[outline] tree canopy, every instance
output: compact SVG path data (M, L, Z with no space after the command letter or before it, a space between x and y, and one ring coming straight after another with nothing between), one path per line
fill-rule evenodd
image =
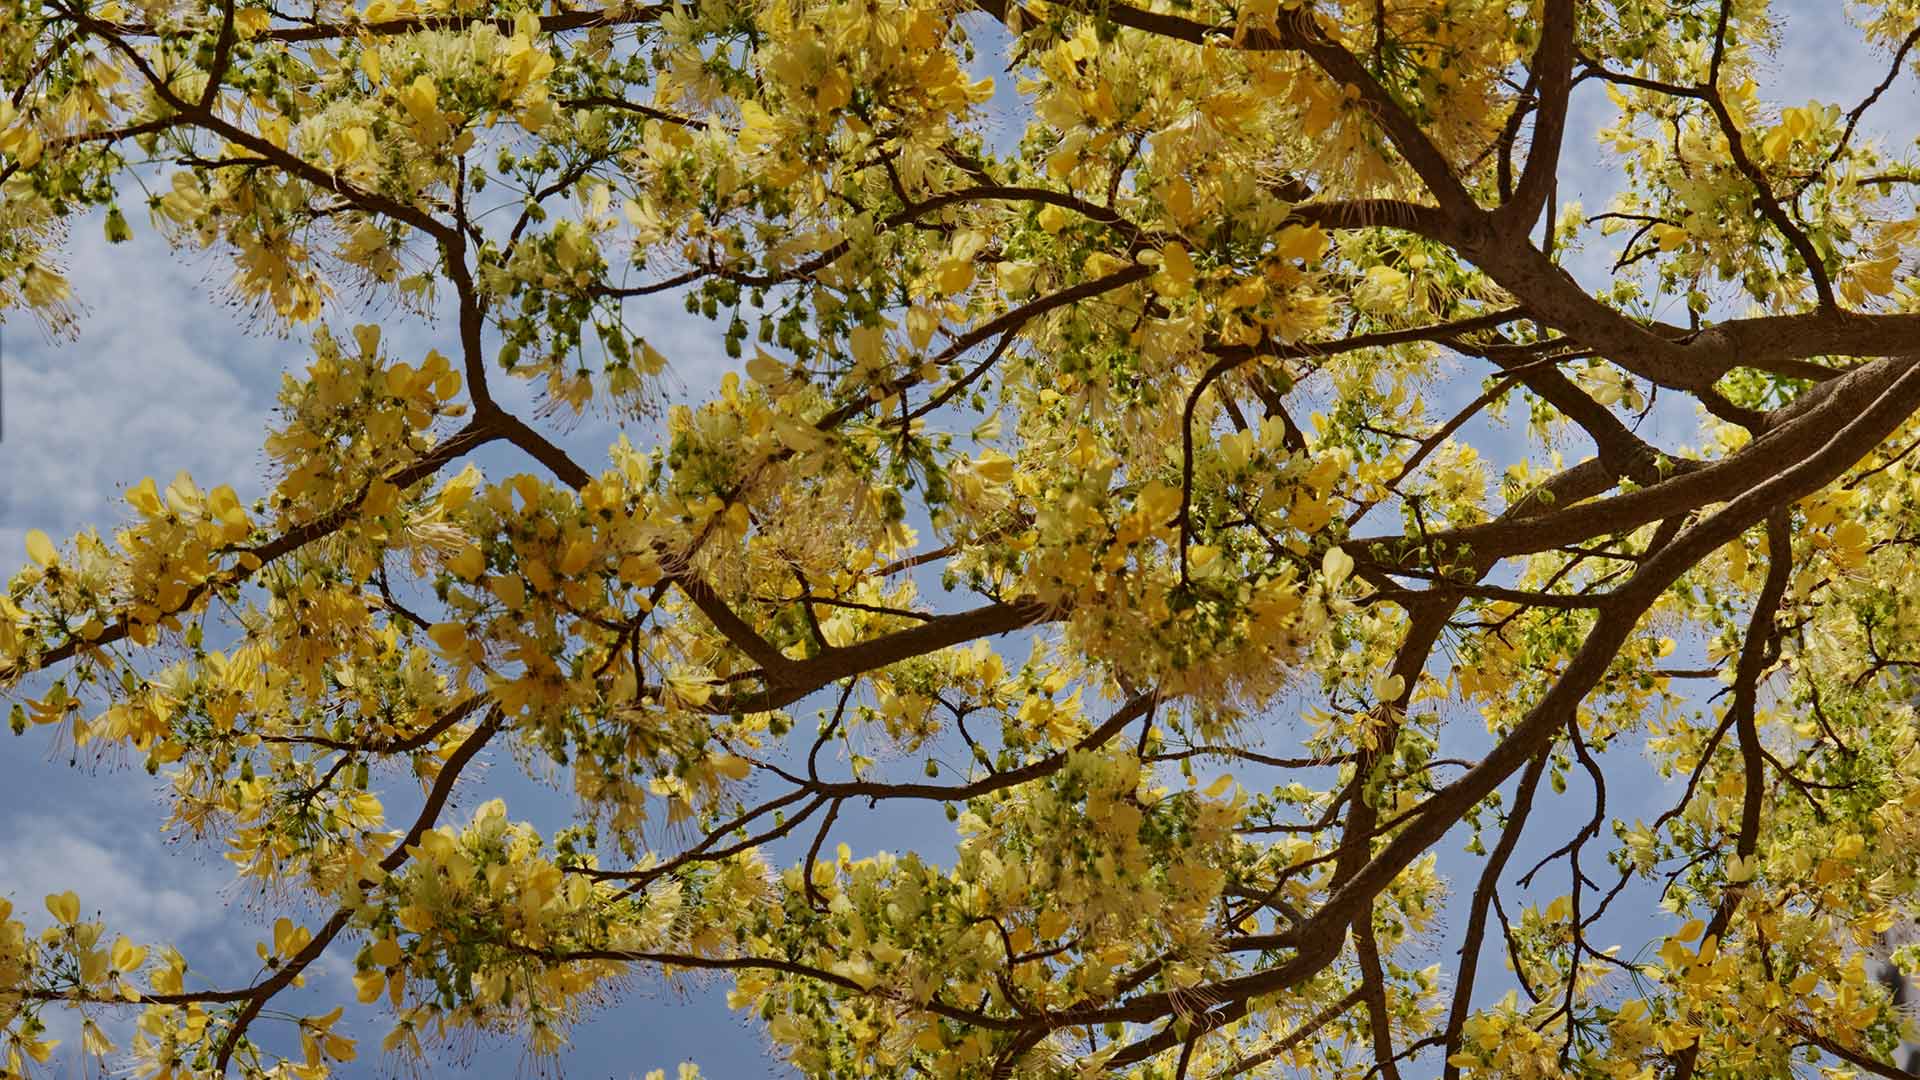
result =
M1781 15L1762 0L558 0L311 0L3 0L0 11L0 303L63 334L75 315L60 248L76 221L231 264L224 292L296 350L264 448L271 474L128 481L121 518L66 538L35 531L0 600L0 676L16 729L167 778L169 831L222 852L276 920L253 977L222 983L169 943L129 940L72 892L0 902L0 1073L48 1060L52 1012L83 1013L84 1048L149 1077L318 1077L482 1032L560 1054L570 1025L624 987L668 973L714 972L796 1068L816 1077L1765 1077L1830 1067L1893 1077L1903 1020L1863 959L1920 893L1920 593L1908 566L1920 537L1920 328L1914 150L1870 139L1882 95L1914 67L1920 3L1870 0L1848 6L1885 76L1864 100L1787 106L1773 83ZM679 295L740 365L697 401L677 398L645 297ZM1621 192L1603 209L1560 198L1571 101L1603 89ZM853 850L839 830L915 803L954 822L910 851ZM578 800L574 825L543 835L495 795L521 769ZM357 1000L308 1016L294 987L328 954L350 967ZM625 434L598 460L567 450L558 423L611 416ZM426 327L437 348L399 355L397 326Z

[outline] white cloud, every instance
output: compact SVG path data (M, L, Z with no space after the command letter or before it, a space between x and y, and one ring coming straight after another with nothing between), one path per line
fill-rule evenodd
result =
M125 934L137 941L161 944L179 944L226 921L228 915L218 897L225 875L163 847L149 820L123 821L111 837L102 838L68 820L43 815L13 816L8 835L0 840L0 894L10 895L18 917L35 927L51 921L41 904L45 896L71 889L79 895L86 919L98 912L111 935ZM89 813L76 805L76 814Z
M0 563L17 562L23 530L36 526L59 536L91 523L107 529L119 518L119 487L151 474L164 482L184 467L206 486L229 482L244 493L260 489L262 432L282 367L306 351L297 341L247 337L236 328L234 316L209 298L207 289L149 232L127 245L110 247L83 223L69 253L76 298L89 309L75 341L48 341L17 319L8 328L4 361L4 440L0 445Z

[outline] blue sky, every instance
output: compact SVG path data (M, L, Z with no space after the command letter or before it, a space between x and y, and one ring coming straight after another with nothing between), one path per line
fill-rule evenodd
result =
M76 341L48 341L28 322L16 320L4 328L4 441L0 441L0 565L20 560L25 530L39 527L58 537L91 524L108 530L122 516L121 488L151 474L163 482L184 468L205 486L231 482L246 499L263 489L262 438L281 373L307 363L305 340L252 332L216 296L230 265L204 255L171 253L133 212L135 242L109 247L96 219L76 223L69 259L77 296L87 310ZM284 909L258 903L235 889L219 853L167 844L156 830L162 789L137 768L74 767L39 734L6 742L0 769L0 888L32 922L44 894L71 887L118 932L179 944L198 968L238 980L250 970L252 945ZM581 1029L562 1063L567 1076L624 1078L692 1059L717 1078L787 1075L765 1057L765 1037L738 1022L700 980L678 988L650 979ZM1831 0L1794 3L1776 82L1781 105L1814 97L1849 105L1879 78L1885 63L1866 56ZM697 400L729 366L714 326L660 299L636 322L671 360L676 397ZM1589 212L1602 208L1614 183L1589 134L1612 115L1598 86L1580 91L1565 157L1566 199L1582 198ZM837 836L858 849L915 846L936 858L952 850L952 828L931 808L924 814L849 815ZM499 757L487 781L506 795L513 814L548 827L565 819L569 798L520 778L511 760ZM517 1046L483 1044L468 1066L447 1062L439 1075L512 1076L524 1067ZM612 428L590 418L563 433L563 440L590 469L604 459ZM449 334L446 326L398 326L387 327L399 355L423 355ZM1670 446L1690 441L1691 417L1663 411L1651 419L1653 441ZM1630 819L1664 789L1652 779L1615 794L1614 815ZM1478 869L1450 838L1443 864L1463 897ZM333 958L317 974L315 992L347 999L344 962ZM1910 78L1878 106L1881 118L1917 115ZM370 1052L387 1026L382 1016L363 1009L348 1016ZM1536 822L1564 813L1585 816L1578 784ZM1584 279L1595 281L1608 247L1604 241L1575 266ZM1526 846L1537 854L1563 838L1536 826ZM1498 956L1489 955L1481 967L1488 982L1504 977ZM354 1075L377 1076L390 1072L375 1062ZM780 850L776 862L794 861L801 852ZM1442 944L1427 962L1448 960Z

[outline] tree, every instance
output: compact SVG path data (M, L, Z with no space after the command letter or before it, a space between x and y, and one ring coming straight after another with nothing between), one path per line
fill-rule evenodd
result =
M1859 949L1913 910L1920 885L1919 595L1906 565L1920 532L1916 162L1863 134L1920 39L1920 10L1904 0L1854 4L1863 34L1893 57L1878 90L1853 106L1778 107L1763 84L1778 16L1757 0L1313 0L1128 4L1090 0L712 0L692 6L409 0L270 6L250 0L6 0L0 26L0 298L60 331L71 314L57 240L86 211L124 240L133 198L170 242L231 258L233 295L313 354L283 386L266 496L141 480L109 536L34 534L0 604L0 681L17 695L13 724L170 776L172 831L225 850L244 880L328 914L278 920L253 979L213 984L166 944L129 941L59 893L44 934L0 903L0 1009L9 1075L47 1057L49 1010L83 1011L89 1053L112 1039L94 1018L130 1009L138 1074L320 1076L362 1052L337 1021L274 1006L329 951L352 964L360 1014L390 1011L393 1055L475 1028L557 1052L578 1010L627 979L717 970L800 1070L817 1076L1783 1076L1820 1062L1889 1077L1902 1023ZM634 302L678 292L744 362L709 401L674 403ZM1626 188L1603 214L1558 204L1571 99L1603 87ZM489 755L571 785L578 824L541 836L470 774ZM915 854L849 851L835 825L910 802L939 804L958 829ZM502 405L504 379L532 380L552 412L612 411L628 430L604 462L575 460L543 419ZM399 356L380 322L432 324L439 350ZM1698 425L1692 448L1642 437L1651 408ZM1621 249L1583 285L1568 255L1605 234ZM1614 816L1635 785L1666 801L1652 820ZM525 470L482 475L482 449Z

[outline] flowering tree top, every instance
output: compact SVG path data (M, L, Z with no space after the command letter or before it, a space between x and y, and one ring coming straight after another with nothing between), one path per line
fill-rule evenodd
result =
M1912 153L1867 139L1882 92L1912 74L1920 5L1904 0L1849 5L1886 78L1865 100L1784 107L1768 84L1778 18L1762 0L737 0L525 6L514 0L0 0L0 306L64 333L74 317L59 242L83 218L231 263L230 296L311 350L282 387L262 499L245 474L132 483L119 519L59 540L37 531L0 598L0 677L16 726L167 777L171 832L216 847L280 915L252 973L226 979L166 943L128 940L71 892L0 903L0 1074L51 1059L50 1012L79 1010L85 1050L150 1077L319 1077L376 1051L348 1034L380 1022L382 1053L406 1059L476 1029L557 1053L582 1009L659 972L721 971L782 1056L815 1077L1757 1077L1822 1065L1890 1076L1902 1022L1860 951L1915 907L1920 867L1919 590L1907 567L1920 533L1920 327ZM675 400L640 309L676 293L741 363L708 398ZM1558 198L1571 98L1604 87L1624 188L1603 211ZM941 804L957 830L908 853L852 850L835 829L906 802ZM578 819L550 836L520 821L474 766L486 760L570 787ZM298 985L329 952L352 968L356 1000L311 1016ZM592 460L566 450L548 418L592 410L627 433ZM1640 422L1654 407L1695 427L1687 445L1656 443ZM530 380L544 407L511 409L510 380Z

